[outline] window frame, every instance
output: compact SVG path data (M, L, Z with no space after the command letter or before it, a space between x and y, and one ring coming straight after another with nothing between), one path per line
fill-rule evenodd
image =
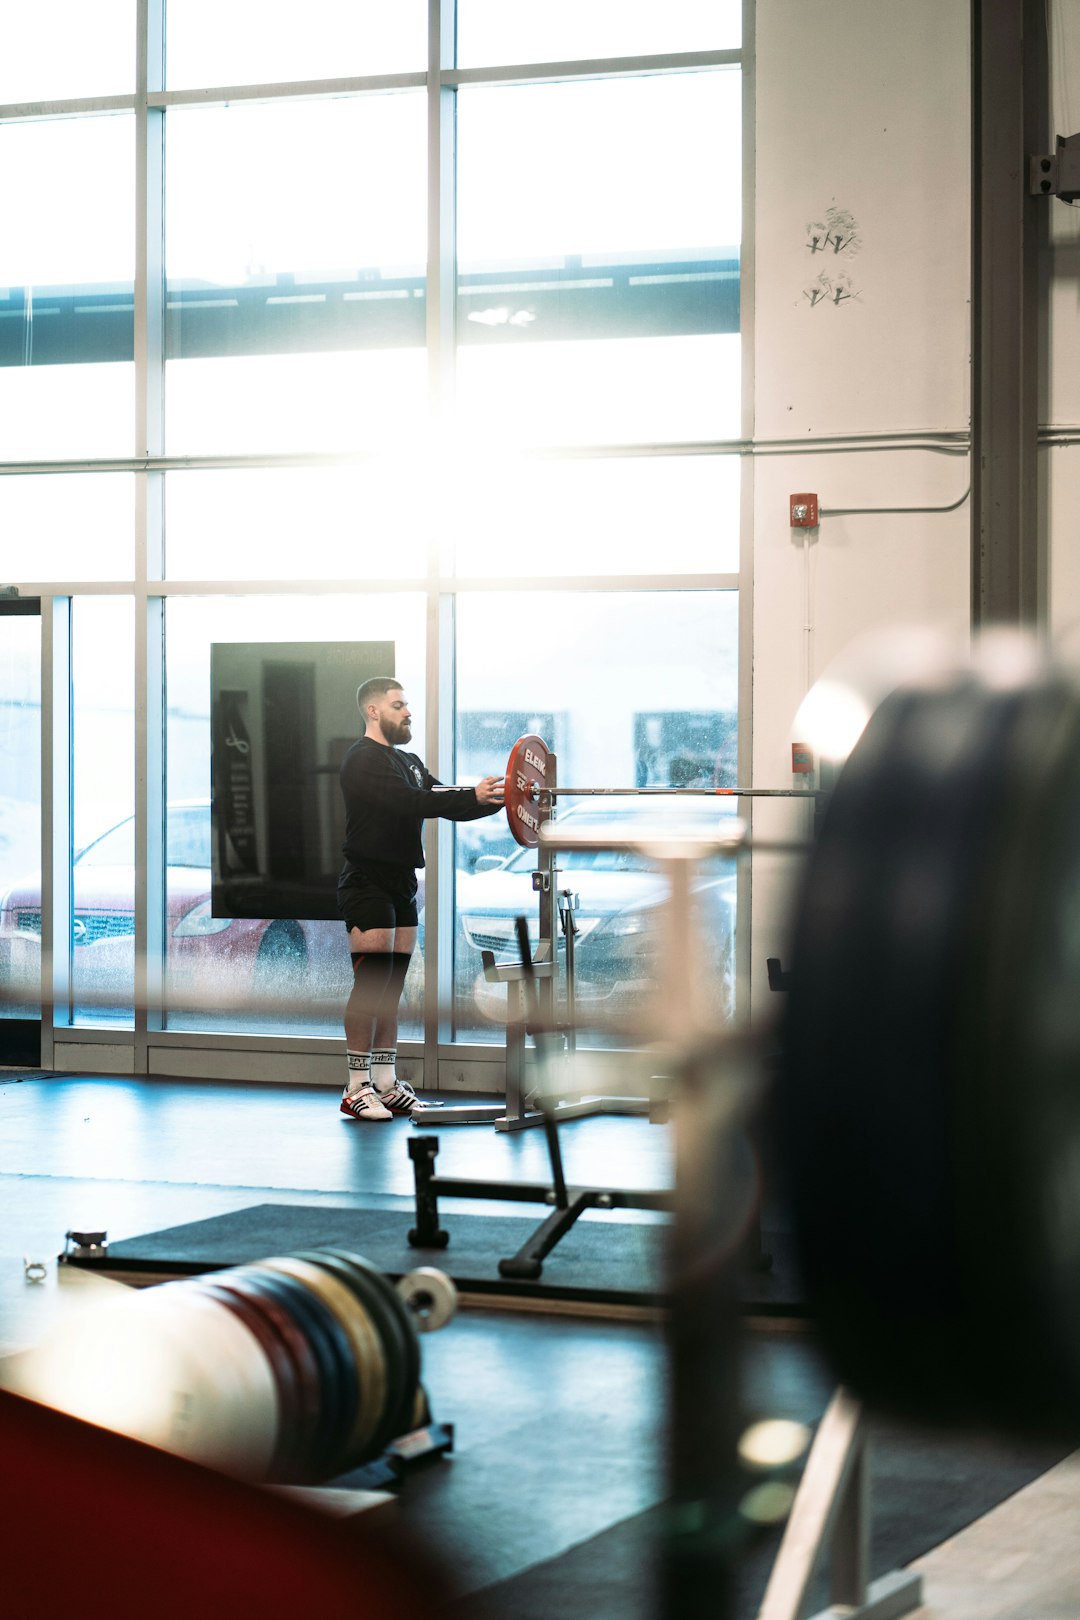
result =
M738 592L739 601L739 776L749 781L752 601L749 556L753 414L752 343L752 197L745 180L753 160L753 6L745 0L741 49L458 69L454 59L454 0L430 0L427 71L251 85L165 88L165 0L138 0L135 93L1 105L0 123L116 112L135 113L135 405L130 455L82 460L60 458L0 464L0 476L126 473L134 481L134 570L128 579L15 580L22 593L42 598L43 636L43 847L53 851L44 883L62 894L71 884L70 809L57 807L70 777L69 615L73 600L91 594L130 595L135 605L135 695L136 967L134 1032L100 1031L71 1023L69 955L43 952L43 1066L141 1074L212 1074L225 1080L261 1076L267 1052L289 1052L296 1077L326 1084L337 1078L340 1041L326 1037L193 1035L163 1029L165 918L165 605L170 597L189 595L327 595L356 590L356 579L171 580L165 566L165 485L170 473L194 468L324 467L363 460L363 452L342 456L320 452L170 457L165 454L164 145L169 108L426 90L428 151L426 337L431 433L444 432L453 406L455 336L454 141L456 91L465 85L549 82L732 68L742 71L743 234L741 271L742 421L738 439L673 445L544 446L537 455L665 456L738 455L742 458L739 564L724 573L544 577L545 591L602 592L609 590ZM441 701L453 682L455 601L464 592L529 590L529 580L457 577L444 535L433 533L422 577L378 579L363 585L371 594L423 590L427 603L426 736L418 740L434 774L453 781L453 716ZM503 1082L497 1050L448 1044L444 1018L452 972L449 829L428 823L427 1010L422 1050L428 1084L499 1092ZM748 1004L749 875L739 874L740 1001Z

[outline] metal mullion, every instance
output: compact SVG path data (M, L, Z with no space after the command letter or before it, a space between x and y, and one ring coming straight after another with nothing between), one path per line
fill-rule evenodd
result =
M392 74L353 76L339 78L276 82L250 85L221 86L156 92L149 95L148 103L151 108L223 106L240 102L323 99L348 95L389 93L425 88L429 77L424 71Z
M163 647L164 603L159 586L163 576L163 472L155 467L136 473L135 597L135 899L134 1074L148 1074L150 1039L163 1023L165 879L164 868ZM138 0L137 102L136 106L135 453L142 461L162 454L164 439L164 112L148 104L150 96L161 89L164 79L164 0Z
M55 1029L71 1023L72 858L71 681L71 600L67 595L47 594L41 597L41 1012L41 1066L49 1070L55 1063Z
M972 389L971 617L974 628L994 623L1046 626L1046 556L1037 507L1039 315L1038 251L1047 229L1046 199L1030 194L1022 179L1029 154L1049 150L1046 12L1040 0L971 0L972 187L971 210L972 324Z
M753 444L756 429L755 344L755 192L754 183L756 128L756 0L743 0L742 15L744 63L741 84L741 156L742 216L740 258L741 437ZM743 457L740 469L738 648L738 697L737 783L741 788L753 785L754 553L754 503L756 474L752 457ZM752 979L751 937L753 893L753 859L736 863L736 1023L739 1028L750 1028ZM753 830L753 799L745 813L748 826Z
M441 453L445 445L454 407L456 363L456 189L457 167L456 140L456 92L444 86L443 70L453 65L455 36L455 0L429 0L429 59L427 125L428 183L427 214L426 331L431 439Z
M425 576L416 575L382 580L359 579L355 576L335 579L311 579L227 580L223 579L162 581L158 588L161 596L219 595L239 596L303 594L308 596L362 594L366 596L424 592Z
M674 574L631 576L623 575L559 576L511 576L504 578L477 577L447 578L444 587L460 594L475 594L529 591L579 593L600 592L626 594L648 591L694 591L709 592L738 590L743 576L739 573L719 574Z
M456 61L456 0L428 0L427 148L428 162L426 295L429 444L434 448L428 479L437 481L433 526L428 538L427 619L427 758L434 775L445 780L454 780L454 598L442 578L452 567L446 536L445 491L441 481L454 411L456 387L456 201L457 167L456 134L457 96L443 78ZM438 821L429 824L427 843L429 869L425 892L424 1073L438 1080L440 1044L449 1034L444 1017L447 986L452 983L453 897L452 826Z
M450 1036L446 1014L452 992L454 863L450 856L454 835L454 824L438 820L428 824L427 848L430 868L425 889L425 992L424 1051L425 1073L437 1076L440 1047ZM454 644L456 602L452 592L430 591L427 604L427 686L426 737L427 757L434 776L452 783L456 777L454 730L456 711Z
M456 70L443 74L443 83L457 88L466 85L509 85L536 82L554 82L571 79L592 80L664 74L739 66L742 59L741 49L590 59L577 59L535 64L517 64Z
M136 98L130 95L103 97L89 97L43 102L6 104L0 105L0 122L38 121L99 113L130 112L136 107Z

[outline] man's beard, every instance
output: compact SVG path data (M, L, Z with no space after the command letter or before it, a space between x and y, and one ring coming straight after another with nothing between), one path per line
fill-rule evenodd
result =
M380 721L380 728L387 743L393 745L411 740L411 729L408 722Z

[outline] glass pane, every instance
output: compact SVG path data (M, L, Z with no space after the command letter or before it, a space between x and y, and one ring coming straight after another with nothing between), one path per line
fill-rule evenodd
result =
M167 602L167 839L170 853L167 875L167 940L168 1027L239 1032L342 1034L342 1015L352 979L347 937L341 922L214 917L211 908L211 647L223 642L292 642L393 641L396 670L412 698L415 736L422 738L426 615L423 595L389 595L341 598L173 598ZM421 936L406 986L400 1034L405 1039L420 1039L423 992L423 914L421 910ZM253 769L258 769L259 736L251 737Z
M131 579L134 567L134 480L128 475L106 474L94 475L66 474L57 476L16 475L0 478L0 571L6 584L26 579L35 582Z
M170 452L176 454L381 451L414 440L427 411L427 362L423 347L327 354L285 354L218 359L174 359L167 364L168 403L166 429Z
M424 278L426 243L426 128L423 96L413 94L172 112L168 148L167 271L168 437L174 451L353 448L415 431L426 405Z
M479 443L576 443L735 437L739 422L740 77L735 69L691 74L461 91L459 107L460 199L459 256L460 405L464 428Z
M134 129L130 115L3 125L0 129L0 209L7 220L24 223L0 236L0 433L5 459L103 455L129 448L133 421Z
M560 800L558 817L590 824L644 817L650 825L716 827L717 819L733 812L736 800L716 800L712 789L735 784L738 598L735 592L533 593L526 604L519 595L462 594L457 605L458 781L504 768L507 738L536 730L557 753L559 781L569 787L679 786L708 789L698 797ZM666 885L634 856L601 853L564 859L579 897L576 986L577 1014L594 1044L619 1044L618 1023L636 1014L659 978L659 911ZM525 914L536 939L539 909L530 885L537 853L513 843L504 817L497 817L457 833L454 988L457 1035L496 1041L503 1039L506 991L483 978L480 952L488 947L504 958L514 955L514 916ZM734 1006L734 868L719 862L701 872L699 906L716 1011L728 1015ZM529 636L529 657L520 655L523 614L530 626L544 625L543 637ZM533 707L542 692L544 713Z
M729 336L543 344L459 350L458 403L460 416L471 443L484 443L494 450L533 446L571 447L584 444L630 444L730 440L740 435L740 349L738 335Z
M737 48L741 42L741 0L669 0L660 7L651 0L548 0L540 7L523 0L458 0L458 64L463 67L595 59L607 57Z
M0 792L0 1017L7 1019L40 1019L41 849L40 833L41 625L37 615L0 616L0 749L5 767ZM6 1043L0 1032L0 1053Z
M72 771L74 865L72 963L73 1022L133 1026L135 859L134 830L134 603L130 598L88 597L74 600L72 611L73 756Z
M280 468L254 471L198 471L169 474L166 486L167 574L172 579L405 578L426 573L428 530L425 504L402 502L401 489L418 486L417 470L388 461L372 461L361 466L322 470Z
M0 103L69 99L77 97L131 94L135 84L135 0L96 0L92 6L85 0L36 0L34 5L11 5L4 8L3 51L0 57Z
M0 435L6 460L85 459L129 453L134 415L134 365L127 363L0 367Z
M279 82L425 70L427 5L421 0L358 4L356 0L308 0L300 19L292 0L171 0L167 10L167 84L170 89Z
M738 570L740 473L738 457L695 456L574 460L497 458L490 461L462 456L455 467L455 495L446 515L453 526L458 573L471 576L536 577L555 575L734 572Z

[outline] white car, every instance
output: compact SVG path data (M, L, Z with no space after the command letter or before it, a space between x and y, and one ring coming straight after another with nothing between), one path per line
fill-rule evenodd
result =
M622 1011L639 1008L642 996L662 978L661 908L669 892L666 880L644 856L628 851L598 849L559 854L557 887L571 889L579 898L575 947L575 988L579 1021L586 1025L592 1012L606 1025ZM538 898L531 886L538 858L535 849L521 848L505 860L482 856L474 872L457 874L457 908L460 927L457 980L471 985L477 1011L497 1021L505 1015L505 990L484 980L479 953L488 948L502 961L518 959L514 919L523 914L528 920L530 942L535 950L539 929ZM734 803L707 797L627 797L581 803L559 814L559 821L579 827L613 826L621 837L630 832L666 831L720 832L734 812ZM700 867L695 885L704 960L701 967L715 985L716 1010L727 1018L734 1008L736 875L733 861L718 857Z

